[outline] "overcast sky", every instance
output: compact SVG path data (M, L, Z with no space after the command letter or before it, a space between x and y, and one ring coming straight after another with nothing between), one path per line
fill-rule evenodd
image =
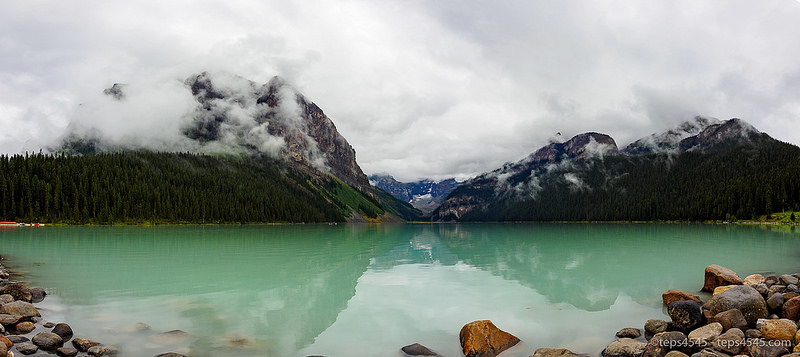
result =
M360 1L338 0L300 1L229 0L223 1L29 1L0 1L0 152L36 151L61 135L80 104L116 82L153 84L178 81L205 70L231 72L261 83L278 74L324 110L356 150L358 161L366 173L387 172L402 180L471 176L520 159L547 143L558 131L566 138L588 130L610 134L621 147L640 137L669 128L696 115L743 119L775 138L800 144L800 2L795 0L541 1Z

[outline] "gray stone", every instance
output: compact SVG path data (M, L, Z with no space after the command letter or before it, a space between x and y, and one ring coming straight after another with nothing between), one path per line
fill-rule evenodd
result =
M758 339L762 338L762 334L761 333L760 328L756 329L747 329L745 332L745 337L748 339Z
M763 296L767 295L769 291L769 289L767 285L763 283L759 283L751 286L755 289Z
M581 354L575 353L567 349L562 348L558 349L544 348L538 348L531 357L591 357L586 354Z
M14 297L12 295L6 294L0 294L0 305L1 305L12 302L14 301Z
M738 309L743 315L749 326L754 326L757 320L768 316L766 303L761 295L752 287L745 285L739 285L719 294L713 296L704 306L709 309L711 313L715 315L721 312L732 309Z
M666 321L655 319L649 319L644 326L645 331L653 335L663 332L667 331L668 326L668 322Z
M15 345L17 350L18 351L24 355L29 355L37 352L39 348L35 345L29 342L22 342L24 343L17 344Z
M42 331L35 335L31 340L34 344L43 349L49 350L53 350L60 346L63 342L62 338L58 335L51 332L46 332Z
M668 307L668 313L672 321L673 326L677 329L683 331L689 331L704 323L705 319L701 310L701 305L694 301L690 300L674 301Z
M31 303L38 303L44 300L46 295L47 295L44 289L40 287L30 287L29 290L31 294L32 300L31 298Z
M622 329L616 333L616 337L621 338L637 338L641 336L641 332L639 329L633 328L624 328Z
M31 304L27 302L21 301L14 301L0 306L0 314L19 315L25 318L31 318L35 316L40 316L40 314L36 308Z
M687 337L690 344L696 348L703 348L710 347L711 341L721 334L723 330L723 326L719 322L715 322L710 324L700 327L690 332Z
M77 349L68 347L61 347L56 350L56 352L57 356L62 357L75 357L78 353L79 352Z
M675 350L686 353L688 351L689 342L687 336L681 332L675 331L670 331L668 332L663 332L655 335L647 342L643 356L646 357L664 357L669 352Z
M8 353L8 348L5 343L0 343L0 356L6 356Z
M776 310L782 308L784 301L784 295L781 293L776 293L778 292L771 294L769 297L766 301L767 307L771 310Z
M726 354L718 351L716 351L710 348L706 348L692 355L692 357L731 357Z
M11 326L17 324L21 319L22 321L22 316L18 315L2 314L0 314L0 324L7 326Z
M739 354L743 350L745 341L745 334L739 328L733 328L718 336L712 343L712 349L728 354L733 355Z
M414 356L436 356L437 354L426 347L418 343L413 343L415 344L405 346L400 349L407 355Z
M622 338L612 342L600 353L603 357L639 357L643 355L647 344L644 342L628 338Z
M90 348L87 350L88 355L97 357L105 355L109 353L110 351L109 347L101 345L97 345Z
M65 341L67 341L73 337L73 331L69 325L65 323L59 323L54 326L52 332L60 336Z
M773 342L762 340L756 340L748 347L752 357L777 357L782 356L789 353L789 350L785 347L780 345Z
M72 341L72 345L81 352L87 352L89 348L96 346L101 344L99 342L91 341L87 339L81 338L74 338Z
M800 282L800 279L792 275L786 274L779 276L779 280L781 284L786 285L798 285L798 282Z
M20 343L29 342L30 340L29 338L22 336L14 335L6 336L8 337L6 338L15 344Z
M738 309L731 309L719 313L713 316L713 320L720 323L723 327L723 331L733 328L738 328L743 330L747 328L748 324L743 315Z

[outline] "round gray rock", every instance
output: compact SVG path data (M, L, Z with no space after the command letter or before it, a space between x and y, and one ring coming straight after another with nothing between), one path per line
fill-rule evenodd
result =
M0 306L0 314L18 315L24 318L28 318L37 317L41 315L36 308L30 303L18 300L18 301L11 302Z
M38 303L44 300L47 294L46 293L44 289L40 287L30 287L29 290L31 294L32 300L31 298L31 303Z
M713 296L704 306L709 309L711 313L715 315L721 312L732 309L738 309L743 315L749 326L755 326L756 321L760 318L766 318L768 315L767 306L765 301L761 294L752 287L745 285L740 285Z
M616 333L616 337L621 338L637 338L641 336L641 332L639 329L633 328L624 328L622 329Z
M436 356L437 354L426 347L418 343L413 343L415 344L405 346L400 349L407 355L414 356Z
M649 319L644 326L645 331L652 335L659 334L657 333L665 332L668 328L668 322L666 321L655 319Z
M712 349L731 355L737 355L744 349L745 343L745 334L739 328L732 328L717 337L712 343Z
M628 338L622 338L612 342L600 353L603 357L641 357L647 344L644 342L635 340Z
M655 335L647 342L643 356L646 357L664 357L668 352L673 351L688 352L689 341L686 335L677 331L671 331L667 332L663 332Z
M52 332L60 336L65 341L67 341L73 337L73 331L69 325L65 323L59 323L54 326Z
M37 352L39 348L35 345L29 342L22 342L24 343L16 344L15 346L18 352L22 353L24 355L29 355Z
M77 349L69 347L61 347L56 350L56 352L57 356L62 357L75 357L78 353L79 352Z
M60 346L63 342L63 339L59 335L49 332L43 331L35 335L31 340L32 343L39 347L43 349L50 350L54 350Z

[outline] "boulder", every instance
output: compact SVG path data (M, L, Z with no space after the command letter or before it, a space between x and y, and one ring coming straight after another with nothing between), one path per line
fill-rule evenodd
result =
M720 335L712 341L711 346L713 349L730 355L737 355L742 351L745 345L745 334L739 328L733 328Z
M14 301L0 306L0 314L18 315L24 318L30 318L40 316L40 314L36 308L31 304L27 302L21 301Z
M761 328L762 338L766 340L783 340L792 341L797 333L797 323L787 319L779 319L777 320L769 320L765 321Z
M13 283L0 287L0 295L5 294L11 295L15 300L27 302L31 302L32 298L31 293L27 287L24 283Z
M566 349L560 348L562 349L538 348L531 357L590 357L586 354L578 354Z
M73 331L69 325L65 323L59 323L54 326L52 332L60 336L65 341L67 341L73 337Z
M645 323L644 328L646 332L652 335L667 331L668 327L668 322L666 321L655 319L650 319Z
M35 335L30 341L37 346L42 349L49 350L54 350L60 346L63 342L63 339L58 335L51 332L46 332L42 331Z
M743 284L746 285L753 286L757 284L761 284L764 283L765 279L764 275L758 274L753 274L748 276L743 279Z
M18 351L24 355L29 355L37 352L39 348L35 345L29 342L22 342L24 343L17 344L16 347L17 351Z
M770 292L783 292L786 288L786 286L784 285L775 284L775 285L770 286L768 290Z
M702 324L705 320L701 310L701 305L695 301L689 300L683 300L681 301L675 301L668 306L668 313L672 321L673 326L677 329L683 331L689 331Z
M459 334L459 337L463 352L466 357L493 357L497 355L521 341L518 338L498 328L489 320L481 320L471 322L463 326Z
M793 285L797 286L800 281L797 277L787 274L785 274L778 277L781 284L786 285Z
M61 347L56 350L56 352L57 356L62 357L75 357L78 353L79 352L77 349L69 347Z
M687 337L689 341L689 343L697 348L704 348L709 347L712 340L716 338L723 332L723 327L719 322L715 322L710 324L700 327L690 332Z
M21 322L16 325L15 329L18 334L27 334L34 330L36 328L34 324L32 322L28 321L23 321L25 322Z
M675 301L688 300L692 300L697 302L702 303L699 296L694 294L678 290L670 289L662 294L662 300L664 304L668 306L671 303Z
M749 326L754 326L757 319L764 318L768 316L766 304L763 297L752 287L745 285L741 285L714 296L703 306L715 315L721 312L732 309L738 309L743 315Z
M763 340L758 340L748 344L748 348L751 356L754 357L777 357L782 356L789 353L788 348L779 344L769 343Z
M14 297L8 294L0 294L0 305L1 305L12 302L15 300Z
M10 326L15 325L20 321L22 320L22 316L20 315L0 314L0 324L7 326Z
M738 328L744 330L748 328L748 324L743 315L738 309L731 309L716 314L713 318L714 322L719 322L723 327L723 331L733 328Z
M724 286L719 286L715 288L714 289L712 295L713 296L728 290L738 285L726 285Z
M600 354L605 357L640 357L644 353L647 343L628 338L619 338L621 339L611 342Z
M412 356L435 356L438 354L424 346L418 343L413 343L415 344L405 346L400 349L407 355Z
M668 332L664 332L654 335L647 343L642 357L664 357L669 351L679 351L684 353L688 352L689 342L687 336L681 332L675 331Z
M782 310L782 315L783 317L791 320L796 321L800 320L800 296L785 301Z
M784 300L784 295L781 293L774 293L766 299L766 303L769 310L776 310L781 309L785 301Z
M768 294L769 290L769 289L766 284L760 283L762 284L756 284L751 286L758 291L762 296L766 296Z
M31 303L38 303L44 300L47 294L46 293L44 289L40 287L30 287L29 290L31 294L32 300L31 298Z
M714 264L705 267L705 282L702 291L711 292L718 286L733 285L741 285L743 282L741 278L733 271L727 268Z
M633 328L623 328L616 333L616 337L621 338L637 338L641 336L641 332L639 329Z
M97 345L88 349L87 353L89 356L93 356L98 357L103 356L110 353L111 349L109 347L101 345Z
M779 282L779 278L778 277L774 275L771 275L766 277L764 283L769 287Z
M96 346L101 344L99 342L91 341L87 339L81 338L74 338L72 341L72 345L81 352L87 352L89 348Z

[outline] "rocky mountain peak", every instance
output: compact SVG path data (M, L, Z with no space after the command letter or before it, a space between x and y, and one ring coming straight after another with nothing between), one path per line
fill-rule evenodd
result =
M557 162L566 159L577 159L596 156L601 156L609 154L618 154L618 148L614 139L605 134L593 132L590 132L577 135L563 143L552 143L534 152L526 161L533 163L538 163Z

